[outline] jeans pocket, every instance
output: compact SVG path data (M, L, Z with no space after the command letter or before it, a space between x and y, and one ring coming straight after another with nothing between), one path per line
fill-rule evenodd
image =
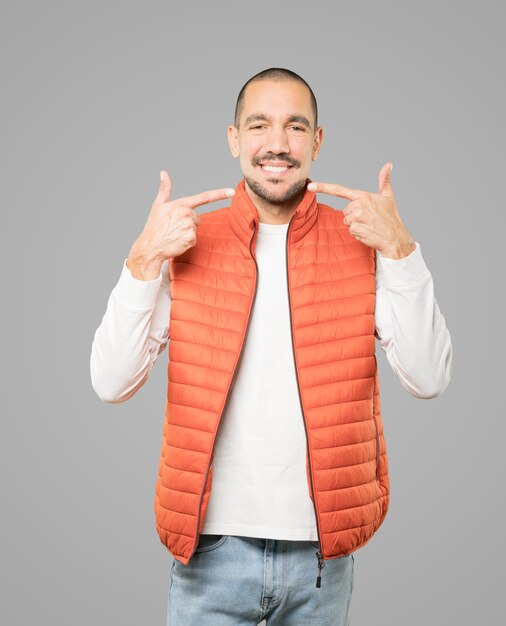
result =
M207 552L215 549L222 545L228 536L229 535L211 534L201 534L200 536L198 545L195 551L195 553Z

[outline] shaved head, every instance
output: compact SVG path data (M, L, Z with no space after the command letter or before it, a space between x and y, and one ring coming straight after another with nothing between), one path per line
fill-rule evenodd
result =
M274 67L262 71L255 75L246 82L239 93L236 104L234 119L234 125L239 128L240 121L246 89L252 83L260 81L272 81L276 82L295 81L305 85L308 90L308 95L310 96L314 119L314 128L313 130L317 128L318 120L317 102L312 89L306 81L296 73L284 68L278 68Z

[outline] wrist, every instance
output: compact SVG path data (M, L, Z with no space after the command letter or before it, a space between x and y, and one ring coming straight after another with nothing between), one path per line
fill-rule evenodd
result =
M154 280L159 277L161 269L164 260L146 250L143 246L136 243L132 248L128 257L126 264L133 277L137 279L146 281L150 280Z
M384 248L380 251L383 256L387 258L391 258L397 260L401 259L407 256L413 252L416 248L416 244L414 239L410 238L410 239L398 242Z

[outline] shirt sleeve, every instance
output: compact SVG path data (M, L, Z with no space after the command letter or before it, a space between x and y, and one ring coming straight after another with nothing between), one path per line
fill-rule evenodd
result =
M156 279L145 281L134 278L127 266L125 258L119 280L110 295L105 313L99 326L94 335L90 361L90 368L92 387L103 402L116 403L123 402L131 398L146 381L157 357L166 348L169 338L170 284L168 265L168 260L163 263L160 274Z
M385 257L377 250L376 283L376 305L375 316L376 334L391 366L405 389L412 395L418 398L429 399L441 394L447 387L451 379L452 363L452 348L451 337L442 314L436 301L432 276L423 259L419 243L415 241L416 247L414 251L402 259L393 259Z

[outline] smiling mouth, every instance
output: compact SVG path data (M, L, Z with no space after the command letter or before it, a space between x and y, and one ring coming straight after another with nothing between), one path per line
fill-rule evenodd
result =
M267 173L272 174L282 175L286 173L290 170L292 166L288 165L277 166L267 165L260 164L260 168L261 168L263 172Z

